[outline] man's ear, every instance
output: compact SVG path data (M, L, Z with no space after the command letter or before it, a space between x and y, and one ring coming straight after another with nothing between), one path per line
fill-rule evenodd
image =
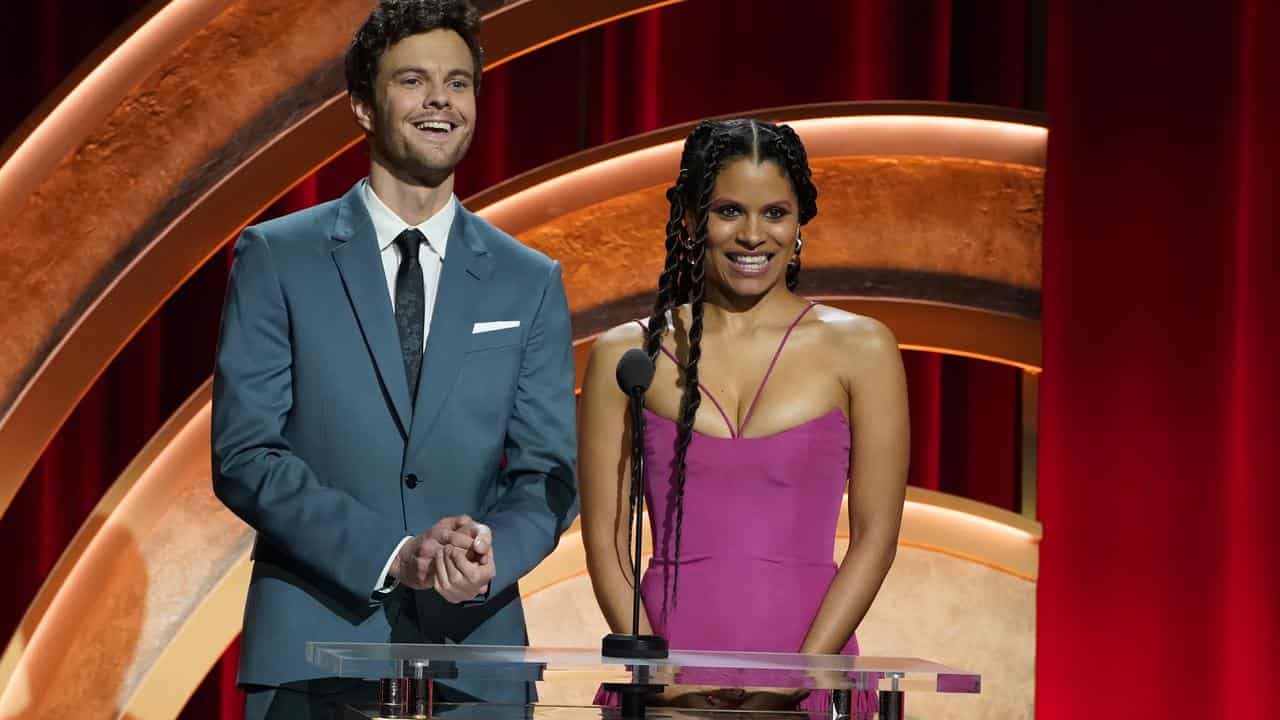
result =
M352 93L349 98L352 111L358 125L368 134L373 134L374 130L374 111L371 105Z

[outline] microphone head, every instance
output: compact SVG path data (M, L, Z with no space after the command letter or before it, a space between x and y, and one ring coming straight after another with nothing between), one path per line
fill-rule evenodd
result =
M654 365L645 351L638 348L633 348L624 353L616 368L616 376L619 386L626 395L637 396L643 394L647 389L652 381L655 370Z

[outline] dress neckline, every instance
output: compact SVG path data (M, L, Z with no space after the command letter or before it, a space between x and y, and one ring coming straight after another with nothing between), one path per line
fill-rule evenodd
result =
M720 414L730 433L730 439L740 438L751 420L757 404L791 334L804 317L816 306L816 302L810 301L790 324L781 339L773 355L770 363L750 403L741 423L736 429L727 412L715 396L700 381L698 385L700 392L711 401ZM684 367L673 353L660 343L658 348L682 371ZM642 327L647 327L639 320L635 321ZM702 435L709 438L724 439L713 436Z
M793 426L766 435L746 437L739 435L732 435L728 437L722 437L708 434L695 430L691 431L696 436L710 440L726 442L740 441L745 442L775 439L795 432L812 425L816 425L829 420L834 414L843 425L848 427L849 423L843 412L837 406L820 415ZM660 420L673 426L677 424L675 420L661 415L646 407L642 410L650 418Z

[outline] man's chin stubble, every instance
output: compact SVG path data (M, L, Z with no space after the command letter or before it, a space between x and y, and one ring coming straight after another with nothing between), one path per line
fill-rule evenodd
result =
M445 182L453 173L457 163L453 162L447 165L433 165L423 162L415 162L408 160L394 166L394 174L401 178L403 182L431 187L437 187Z

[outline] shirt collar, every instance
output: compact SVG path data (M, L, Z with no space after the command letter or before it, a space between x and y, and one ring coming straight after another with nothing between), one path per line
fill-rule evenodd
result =
M377 195L366 178L363 182L362 196L374 227L380 251L385 252L399 234L410 225L398 217ZM419 225L414 226L427 238L428 246L443 260L446 251L448 238L456 214L457 200L456 196L451 195L449 201L438 211Z

